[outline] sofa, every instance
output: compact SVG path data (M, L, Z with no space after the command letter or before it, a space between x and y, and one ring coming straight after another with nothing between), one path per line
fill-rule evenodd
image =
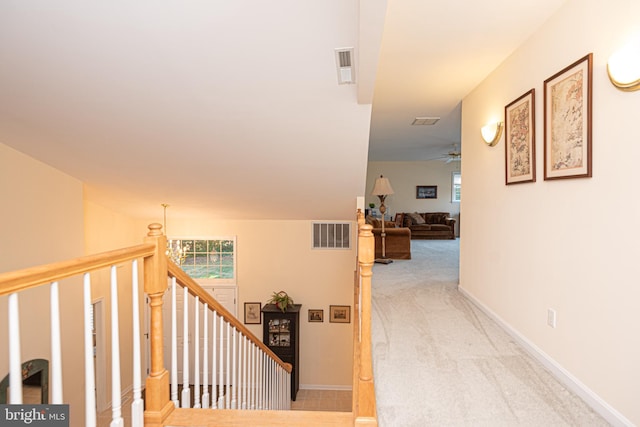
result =
M425 213L397 213L395 217L395 222L397 227L408 227L411 231L411 239L455 239L455 221L448 212L427 212Z
M405 227L397 227L395 222L391 221L385 221L385 254L386 258L397 259L402 259L406 260L411 259L411 232L409 228ZM382 225L380 220L367 215L366 222L373 226L372 232L373 232L375 244L375 259L382 258L382 246L381 239Z

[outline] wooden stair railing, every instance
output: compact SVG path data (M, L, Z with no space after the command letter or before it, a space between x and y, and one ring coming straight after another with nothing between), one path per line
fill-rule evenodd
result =
M166 250L166 238L162 233L160 224L151 224L144 244L18 271L0 274L0 296L8 295L10 372L10 403L21 403L22 395L20 368L20 349L18 303L18 294L24 290L47 284L51 285L51 304L52 326L59 322L58 281L73 276L84 275L84 337L86 385L85 426L96 426L95 401L93 377L88 374L93 371L91 333L88 327L88 308L91 304L91 285L89 273L107 267L111 268L112 297L117 301L118 281L114 281L116 265L132 262L132 291L137 292L137 259L144 259L144 292L149 296L150 340L150 371L146 380L144 425L148 427L170 425L235 425L264 424L267 416L269 425L286 425L290 423L313 426L336 425L377 425L377 420L371 354L371 282L374 248L371 226L365 225L363 215L358 211L358 253L354 287L354 335L353 402L352 412L267 411L263 410L244 411L230 410L221 411L180 408L170 399L170 374L164 367L163 342L163 296L167 290L168 277L172 277L191 294L204 302L242 334L253 337L254 345L275 360L278 365L290 373L291 366L282 362L223 307L193 281L177 266L167 261ZM52 395L51 404L62 403L60 362L61 354L58 331L52 331L51 345L52 349ZM115 372L112 398L114 427L123 425L120 409L119 372ZM140 381L134 377L140 373L134 368L132 417L141 416ZM118 353L118 343L112 343L114 355ZM117 304L111 315L117 319ZM142 421L132 420L132 425L142 425ZM140 321L134 313L134 322ZM111 334L117 338L117 330Z
M111 274L110 284L112 327L112 358L119 360L112 362L112 426L124 425L121 413L121 401L118 328L118 284L116 266L130 261L132 270L131 282L132 302L137 297L138 287L137 263L140 258L151 259L160 252L155 243L149 241L144 244L64 261L0 274L0 296L7 296L8 328L8 343L0 343L0 347L9 349L9 380L10 394L7 404L22 404L21 339L20 332L19 297L24 291L46 285L50 286L50 369L51 379L49 383L51 392L50 404L54 405L66 403L62 392L62 356L63 352L60 323L62 308L69 312L66 302L59 299L59 281L77 276L82 276L82 287L76 295L81 296L78 300L82 300L82 309L77 314L79 323L84 323L83 335L74 337L73 341L84 350L85 398L84 412L86 418L82 421L74 420L75 424L90 427L96 425L96 408L94 384L93 347L90 308L92 304L91 293L91 273L104 269L109 267ZM138 370L134 372L133 386L134 392L134 401L132 405L132 426L142 426L141 378ZM139 333L137 336L138 344L133 343L134 353L133 358L140 361ZM47 340L46 331L39 331L38 336L29 339ZM63 287L77 284L62 282ZM133 312L138 309L134 305Z

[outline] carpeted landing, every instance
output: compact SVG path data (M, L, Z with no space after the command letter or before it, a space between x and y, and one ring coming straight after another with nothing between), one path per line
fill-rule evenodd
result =
M413 240L412 245L412 260L397 260L388 265L375 264L374 269L372 299L372 330L374 373L380 427L469 426L603 426L610 425L560 383L508 336L506 332L457 291L458 278L459 240Z

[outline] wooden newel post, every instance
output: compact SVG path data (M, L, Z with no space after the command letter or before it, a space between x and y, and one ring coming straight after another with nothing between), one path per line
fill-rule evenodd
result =
M361 321L362 327L361 331L360 352L360 380L365 381L371 381L373 376L372 371L371 329L371 287L372 269L375 257L374 254L374 237L372 231L372 226L368 224L363 224L359 230L359 241L358 260L360 267L362 301L361 302Z
M167 288L167 280L168 274L166 253L167 241L162 232L162 224L155 223L148 225L149 231L144 243L153 243L156 247L154 255L144 259L144 289L150 300L150 357L151 363L149 376L146 381L145 412L145 426L162 426L163 422L175 407L169 398L169 374L164 368L163 353L162 307L163 303L162 298Z

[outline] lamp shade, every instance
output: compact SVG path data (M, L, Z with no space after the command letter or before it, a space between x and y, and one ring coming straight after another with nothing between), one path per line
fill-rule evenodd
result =
M489 146L493 146L497 144L502 134L503 124L502 122L496 122L485 125L481 130L481 133L484 140Z
M384 196L389 195L394 193L394 192L390 184L389 180L381 175L380 177L376 179L373 190L371 194L377 196Z
M636 36L634 39L613 54L609 59L607 65L607 71L612 84L623 91L631 91L640 90L640 36Z

